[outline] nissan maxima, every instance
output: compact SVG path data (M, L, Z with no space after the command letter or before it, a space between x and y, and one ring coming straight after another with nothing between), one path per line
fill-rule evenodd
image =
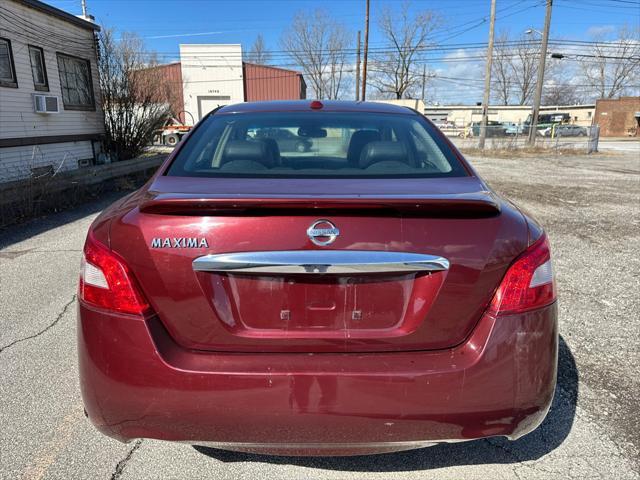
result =
M89 229L84 248L79 285L78 341L81 388L87 416L100 432L122 441L148 437L233 450L292 455L341 455L377 453L496 436L518 439L541 424L554 396L558 347L556 290L548 238L538 222L490 189L460 153L428 119L412 109L379 103L296 101L228 105L205 116L142 188L118 201L100 214ZM287 153L273 136L260 133L285 129L315 147L311 151Z

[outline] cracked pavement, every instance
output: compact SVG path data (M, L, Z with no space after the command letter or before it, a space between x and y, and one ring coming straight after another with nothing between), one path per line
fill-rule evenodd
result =
M550 414L540 428L514 443L500 438L368 457L319 458L272 457L226 452L209 448L147 440L123 444L99 434L84 417L77 379L75 297L80 254L86 230L96 214L118 196L113 194L103 200L21 225L0 233L0 421L0 479L102 478L106 480L207 478L224 479L287 478L368 479L421 478L455 479L640 478L640 409L637 404L639 351L640 285L640 158L633 154L609 156L504 159L472 158L472 162L490 184L536 216L547 228L552 243L559 286L561 344L558 388Z

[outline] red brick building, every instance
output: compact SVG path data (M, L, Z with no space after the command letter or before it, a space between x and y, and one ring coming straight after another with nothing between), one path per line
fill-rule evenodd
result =
M622 97L618 99L602 99L596 101L595 116L594 123L600 125L600 136L606 137L640 136L640 97Z

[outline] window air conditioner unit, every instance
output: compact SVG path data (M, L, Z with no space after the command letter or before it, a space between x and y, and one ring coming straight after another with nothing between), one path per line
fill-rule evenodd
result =
M57 96L50 95L34 94L34 108L36 113L42 113L46 114L51 113L59 113L59 102Z

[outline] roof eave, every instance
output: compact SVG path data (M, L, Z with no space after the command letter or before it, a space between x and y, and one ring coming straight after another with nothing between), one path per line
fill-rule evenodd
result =
M69 13L49 5L38 0L18 0L18 2L29 7L43 12L61 19L85 29L96 31L101 31L100 26L94 23L75 16Z

